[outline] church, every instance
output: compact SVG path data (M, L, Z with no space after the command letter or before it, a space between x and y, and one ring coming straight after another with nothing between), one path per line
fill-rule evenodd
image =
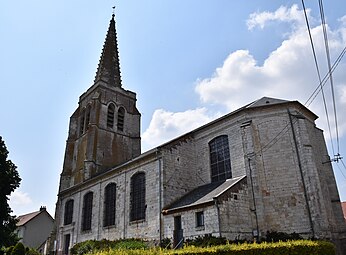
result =
M78 107L71 116L63 166L61 174L55 215L56 223L56 254L69 254L69 249L77 243L87 240L138 238L149 240L157 244L168 237L174 246L182 245L184 239L207 235L226 238L231 240L242 239L253 240L265 236L268 231L291 233L295 232L307 238L332 239L340 248L346 241L346 228L336 183L322 130L316 126L315 121L318 117L299 102L263 97L198 128L146 152L141 152L140 120L141 115L136 106L136 93L125 89L122 85L119 62L114 14L111 19L93 85L80 96Z

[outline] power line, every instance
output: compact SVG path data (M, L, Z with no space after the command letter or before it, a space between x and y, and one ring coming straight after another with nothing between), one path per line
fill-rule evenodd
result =
M323 5L323 1L321 0L319 0L319 4L320 10L321 20L323 31L325 47L327 59L328 66L328 70L331 70L331 66L330 55L328 40L326 25L325 20ZM331 86L332 98L333 102L334 114L335 127L336 131L337 147L337 154L339 154L339 143L338 126L336 108L335 97L333 79L332 74L333 73L329 72L329 78Z
M314 91L308 99L304 104L305 106L309 107L313 101L314 101L317 96L328 80L329 79L329 75L330 71L332 74L336 68L341 61L346 52L346 45L343 50L341 52L338 57L335 61L333 65L331 70L329 70L327 74L326 74L322 80L322 84L318 84L318 85Z
M315 64L320 85L321 85L321 89L324 107L325 112L327 120L327 122L329 133L332 149L333 155L335 155L334 146L330 124L329 115L324 92L322 84L321 77L317 60L315 49L311 33L311 31L308 19L304 2L304 0L302 0L302 4L304 12L305 18L306 23L309 36Z

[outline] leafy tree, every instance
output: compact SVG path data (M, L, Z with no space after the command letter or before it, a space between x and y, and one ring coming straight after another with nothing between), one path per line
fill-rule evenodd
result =
M20 184L21 178L20 178L15 165L11 160L7 159L8 153L6 146L0 135L0 209L0 247L6 246L5 247L13 245L18 241L18 237L14 233L16 226L17 221L15 216L11 216L10 214L12 211L8 203L9 196Z

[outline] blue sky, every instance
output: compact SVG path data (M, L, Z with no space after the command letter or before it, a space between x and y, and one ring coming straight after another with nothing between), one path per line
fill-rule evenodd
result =
M300 1L257 0L253 1L205 0L165 0L130 1L118 0L116 4L116 18L123 87L137 93L138 107L142 115L142 151L149 149L261 97L268 96L291 100L298 100L304 104L319 83L317 76ZM20 188L12 195L10 205L16 215L36 211L43 204L53 216L67 136L69 118L77 106L79 97L93 82L115 1L65 1L21 0L21 1L0 1L0 84L1 88L0 111L0 134L6 142L10 159L17 165L22 181ZM325 1L324 9L327 20L330 51L332 64L346 45L346 2L342 0ZM345 56L333 73L341 157L346 156L346 61ZM305 1L322 76L326 74L326 60L317 1ZM333 155L331 141L334 145L334 154L337 150L331 105L330 86L327 82L325 90L330 115L332 135L328 133L321 95L308 107L320 116L317 125L324 130L331 156ZM333 163L335 173L342 202L346 200L346 170L341 163Z

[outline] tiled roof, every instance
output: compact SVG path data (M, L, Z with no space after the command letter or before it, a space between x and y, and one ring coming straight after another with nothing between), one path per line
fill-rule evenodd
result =
M35 212L29 213L24 215L18 216L17 220L18 219L19 220L17 224L18 227L21 226L25 225L27 222L34 218L41 213L41 211L37 211Z
M345 221L346 221L346 201L342 202L341 201L342 209L343 213Z
M211 183L204 185L198 187L182 197L167 208L165 210L169 211L198 205L210 202L212 202L214 198L218 197L230 188L246 177L247 176L241 176L236 178L228 179L223 182L217 182Z

